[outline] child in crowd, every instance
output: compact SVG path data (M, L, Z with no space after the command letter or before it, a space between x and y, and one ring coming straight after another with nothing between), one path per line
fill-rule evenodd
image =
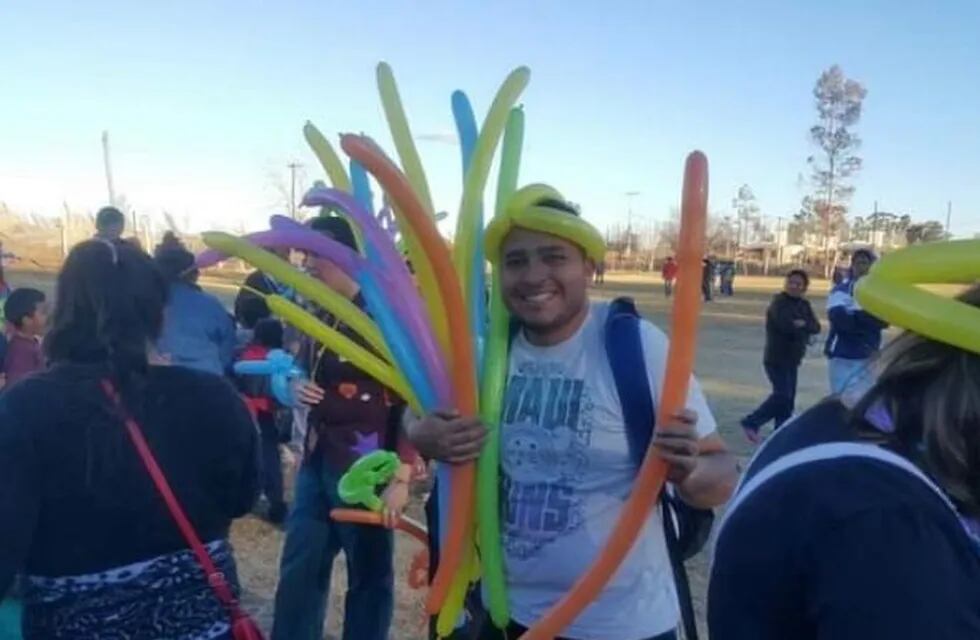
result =
M6 387L43 368L44 362L41 349L40 338L43 334L47 323L47 305L44 293L38 290L29 288L18 288L9 295L4 304L4 315L12 330L8 340L2 365L2 371Z
M285 519L288 510L284 497L284 486L282 466L280 455L280 445L288 443L291 436L293 417L292 410L278 402L271 392L269 378L265 376L251 376L238 376L238 387L243 394L247 405L259 427L261 450L261 486L269 505L266 517L272 524L281 524ZM239 361L264 360L272 349L283 349L283 327L279 321L271 318L262 318L254 326L251 340L239 357Z

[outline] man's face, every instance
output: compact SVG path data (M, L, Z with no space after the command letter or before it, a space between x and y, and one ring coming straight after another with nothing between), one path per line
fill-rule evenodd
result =
M118 224L109 224L104 227L101 234L103 238L111 241L115 241L120 239L124 231L125 226L123 222Z
M516 228L509 233L502 244L501 268L500 275L504 301L510 312L531 330L539 333L560 332L581 313L587 303L587 288L594 275L595 265L591 260L587 260L578 246L552 235L520 228Z
M868 272L871 266L872 262L869 256L864 253L859 253L854 255L851 262L851 266L855 279L865 276Z
M805 295L807 288L805 280L798 273L790 276L786 279L785 288L786 293L791 296L797 298L801 298Z

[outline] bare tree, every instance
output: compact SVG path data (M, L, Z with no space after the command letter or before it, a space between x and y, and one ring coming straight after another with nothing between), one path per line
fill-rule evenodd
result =
M819 149L818 154L808 157L814 191L812 198L812 209L820 220L824 238L825 268L827 276L831 267L830 250L830 238L839 231L846 216L848 204L856 188L848 180L862 168L862 160L856 153L861 143L860 137L851 130L860 120L863 102L868 92L858 81L847 78L839 66L834 65L822 73L816 84L813 92L819 121L809 130L811 140Z
M733 203L736 212L739 228L737 243L741 245L750 242L759 229L760 223L760 210L754 192L748 184L744 184L739 188Z

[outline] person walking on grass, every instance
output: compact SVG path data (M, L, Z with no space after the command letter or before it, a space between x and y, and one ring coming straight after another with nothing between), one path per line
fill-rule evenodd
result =
M772 387L772 392L757 409L741 420L741 425L747 438L756 445L760 440L760 428L772 420L776 430L790 418L795 407L798 371L811 339L820 332L821 327L806 296L810 278L805 271L798 269L789 272L785 280L784 290L773 298L766 312L766 339L763 362L765 373Z
M678 265L673 256L668 256L663 265L661 273L664 284L665 297L670 298L673 293L674 284L678 274L679 269Z

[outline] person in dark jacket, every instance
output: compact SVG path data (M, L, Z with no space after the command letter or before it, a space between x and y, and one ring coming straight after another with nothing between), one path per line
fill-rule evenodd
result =
M712 301L713 284L715 273L715 265L710 257L704 257L702 264L702 293L704 301Z
M306 338L298 358L312 379L295 383L296 399L310 407L302 462L297 475L293 509L289 516L276 597L272 640L321 640L334 560L342 549L346 558L349 588L346 593L342 639L347 640L387 640L394 606L393 542L391 530L376 526L336 522L328 518L331 508L345 507L336 490L339 479L358 458L378 449L397 450L402 463L382 496L388 521L403 510L408 500L408 486L418 454L400 432L403 403L385 387L324 346ZM308 260L309 271L334 290L362 308L364 304L358 285L330 260L312 256ZM313 220L312 227L351 248L357 247L352 229L345 219L338 217L320 217ZM367 345L349 327L323 312L320 319L363 346Z
M848 278L834 287L827 301L827 311L830 327L824 351L829 360L828 364L831 394L842 394L846 389L856 393L871 386L873 382L867 368L868 361L880 350L883 330L889 325L860 308L854 297L854 289L859 280L867 274L876 258L872 251L860 248L853 254Z
M764 356L764 368L772 387L772 392L757 409L740 421L747 438L754 443L759 441L761 427L770 421L774 421L774 427L778 429L792 415L795 405L798 370L812 336L819 334L821 328L809 302L805 297L809 282L808 274L802 270L793 270L786 277L784 291L774 297L767 311L766 320L766 340Z
M882 352L880 374L870 390L855 404L834 396L810 410L769 438L753 459L717 530L708 597L708 623L711 640L924 640L961 640L980 638L980 358L980 344L964 349L906 332ZM964 304L980 307L980 286L960 297Z
M24 574L23 636L24 640L135 638L204 638L231 640L230 620L157 490L104 386L110 382L136 422L181 506L220 570L237 594L238 582L228 534L232 520L249 512L256 495L256 432L244 403L226 380L182 367L161 366L151 348L162 327L167 285L149 257L128 245L95 240L81 243L71 251L59 276L52 328L44 341L50 367L10 389L0 397L0 600L5 596L15 574Z

